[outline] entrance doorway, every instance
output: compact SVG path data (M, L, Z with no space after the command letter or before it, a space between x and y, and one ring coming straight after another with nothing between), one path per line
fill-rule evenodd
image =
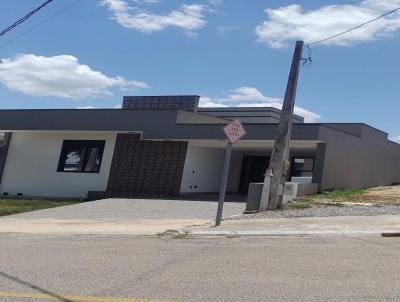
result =
M269 166L270 157L266 156L244 156L243 158L241 172L240 182L239 189L239 193L247 194L248 190L249 184L253 182L264 182L264 175L268 166Z

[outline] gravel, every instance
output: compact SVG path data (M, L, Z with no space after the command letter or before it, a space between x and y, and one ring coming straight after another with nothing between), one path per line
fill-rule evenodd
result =
M249 219L272 218L285 218L308 217L318 217L341 216L366 216L389 215L400 215L400 206L392 205L375 205L371 206L351 205L340 206L321 206L312 208L302 209L292 209L269 211L261 213L249 214L237 216L230 218L230 220Z

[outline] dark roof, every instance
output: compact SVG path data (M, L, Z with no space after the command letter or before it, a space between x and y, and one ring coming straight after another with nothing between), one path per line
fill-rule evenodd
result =
M205 119L198 115L200 121L180 123L178 121L179 112L193 115L197 114L173 109L154 110L97 109L28 109L26 110L0 110L0 132L5 131L99 131L126 132L142 132L145 139L185 140L196 139L225 139L221 128L224 123L223 119ZM319 140L319 132L321 127L328 127L346 134L360 136L359 127L365 126L376 129L361 123L334 123L330 124L316 123L293 124L292 138L298 140ZM275 139L277 124L248 124L244 123L247 133L243 140L271 140ZM379 130L375 130L379 133L385 134Z
M273 107L199 107L198 110L200 112L270 112L281 113L281 110ZM294 114L294 116L301 118L301 116Z
M221 131L222 123L191 123L181 124L177 123L177 119L179 110L141 110L107 109L32 109L28 110L0 110L0 131L102 131L125 132L143 132L143 138L152 139L180 139L184 140L193 139L225 139L223 132ZM245 124L247 134L245 139L252 140L271 140L275 138L277 124ZM317 139L319 126L315 125L301 124L296 124L293 128L293 135L295 139L312 140Z

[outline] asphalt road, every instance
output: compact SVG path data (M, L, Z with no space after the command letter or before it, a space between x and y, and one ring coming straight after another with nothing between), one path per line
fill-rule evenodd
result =
M318 237L296 238L282 237L278 238L186 239L90 236L22 236L0 235L0 301L51 301L132 302L144 300L151 301L400 301L400 238L373 238L366 237L352 238Z

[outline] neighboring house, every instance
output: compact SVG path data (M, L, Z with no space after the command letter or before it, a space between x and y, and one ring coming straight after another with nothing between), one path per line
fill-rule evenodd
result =
M231 120L239 118L243 123L248 135L234 145L228 183L228 192L246 193L249 183L262 181L273 146L280 111L272 108L198 108L199 96L157 96L153 97L124 97L123 109L0 110L0 130L5 132L0 154L0 195L11 195L85 198L90 191L90 198L101 197L173 196L182 193L217 192L219 188L224 159L225 138L221 128ZM400 183L400 145L388 140L386 133L364 124L356 123L305 123L301 117L294 115L290 151L291 168L290 180L300 182L318 183L321 190L334 189L361 188Z

